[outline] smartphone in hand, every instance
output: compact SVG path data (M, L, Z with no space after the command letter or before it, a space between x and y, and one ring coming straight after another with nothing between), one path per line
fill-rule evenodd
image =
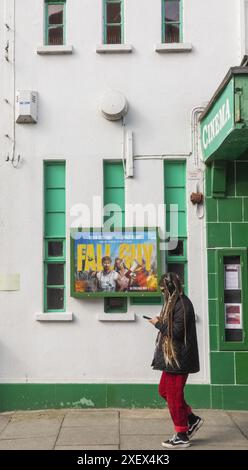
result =
M151 318L151 317L144 315L143 314L143 318L150 320Z

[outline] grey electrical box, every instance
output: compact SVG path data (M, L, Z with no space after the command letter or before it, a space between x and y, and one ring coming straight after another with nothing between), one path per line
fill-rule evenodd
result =
M38 117L38 108L37 110L38 102L38 93L34 91L18 90L16 96L16 123L37 123Z

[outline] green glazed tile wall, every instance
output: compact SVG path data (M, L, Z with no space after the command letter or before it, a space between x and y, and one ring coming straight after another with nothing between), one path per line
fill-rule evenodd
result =
M243 247L248 247L248 161L234 161L227 164L227 177L226 198L213 198L211 194L211 171L209 167L206 168L205 177L205 182L207 229L208 269L209 293L209 326L211 383L210 392L212 408L235 409L248 409L248 351L237 352L233 351L224 352L219 350L218 311L218 303L217 299L219 294L216 290L215 275L216 271L215 256L216 248Z
M236 222L242 221L242 199L240 198L227 198L223 199L218 200L218 207L219 221L222 222L233 222L238 221Z
M209 326L210 340L210 351L217 351L219 348L219 329L218 325L211 325Z
M0 412L18 410L22 410L76 408L74 409L113 408L159 408L163 409L166 405L163 399L158 395L158 384L15 384L0 384ZM185 396L187 401L194 409L201 408L205 408L237 410L248 410L248 385L198 385L188 384L185 389Z
M237 352L235 353L236 373L236 383L239 384L247 384L248 386L248 352L243 351L241 352Z
M212 352L210 354L211 376L211 384L234 384L234 352Z
M223 407L223 387L221 386L216 386L212 385L211 388L211 408L216 409L222 409Z
M214 247L230 247L231 244L230 223L207 223L207 232L208 246L209 248Z
M209 324L212 325L216 325L218 321L217 314L217 301L215 300L209 300L208 304L209 306Z

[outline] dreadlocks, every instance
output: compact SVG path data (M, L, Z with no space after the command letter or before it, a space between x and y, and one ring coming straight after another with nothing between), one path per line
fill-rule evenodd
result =
M162 276L160 280L159 285L163 293L164 297L164 303L162 309L160 313L159 320L162 324L167 323L167 336L160 336L159 341L161 341L163 351L164 355L165 363L170 364L173 368L176 364L180 368L177 358L176 352L173 343L173 314L175 305L178 299L180 299L183 308L184 316L184 342L186 345L186 316L185 309L182 298L183 292L180 280L177 274L173 273L167 273Z

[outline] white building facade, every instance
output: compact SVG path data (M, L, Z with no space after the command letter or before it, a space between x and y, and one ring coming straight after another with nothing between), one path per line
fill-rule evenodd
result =
M179 18L175 10L163 20L164 7L162 0L122 0L121 5L121 18L116 19L119 39L116 44L107 21L104 0L67 0L63 2L46 2L42 0L0 0L0 59L0 151L1 157L0 180L0 358L1 409L76 406L102 407L107 406L162 406L156 389L160 374L151 368L156 330L142 318L143 314L158 315L161 305L127 300L126 312L108 311L103 298L78 299L70 295L71 266L70 231L80 218L80 204L89 207L89 227L100 227L94 204L104 199L104 165L129 160L131 171L124 173L125 227L133 227L129 204L158 206L172 200L166 201L166 163L183 163L185 170L184 184L186 232L181 236L184 242L184 259L169 260L165 251L160 252L162 271L183 264L186 290L195 307L201 369L199 373L190 376L188 388L189 398L194 406L211 407L209 360L208 284L205 234L206 218L203 206L193 205L189 196L194 192L204 192L204 165L201 158L197 120L230 65L239 65L246 49L245 14L246 2L237 0L180 0ZM61 163L65 171L65 207L65 231L63 260L59 262L65 266L62 283L64 287L63 308L46 308L46 201L44 197L45 167ZM124 118L114 121L106 119L101 111L101 99L108 90L119 91L128 101L128 110ZM17 92L34 91L39 107L34 106L34 122L16 122L23 109L16 104ZM46 14L49 5L57 7L63 4L63 21L55 20L55 27ZM165 229L164 221L153 219L146 224ZM169 22L174 24L174 41L171 31ZM51 29L58 29L58 41ZM178 187L170 181L169 188Z

